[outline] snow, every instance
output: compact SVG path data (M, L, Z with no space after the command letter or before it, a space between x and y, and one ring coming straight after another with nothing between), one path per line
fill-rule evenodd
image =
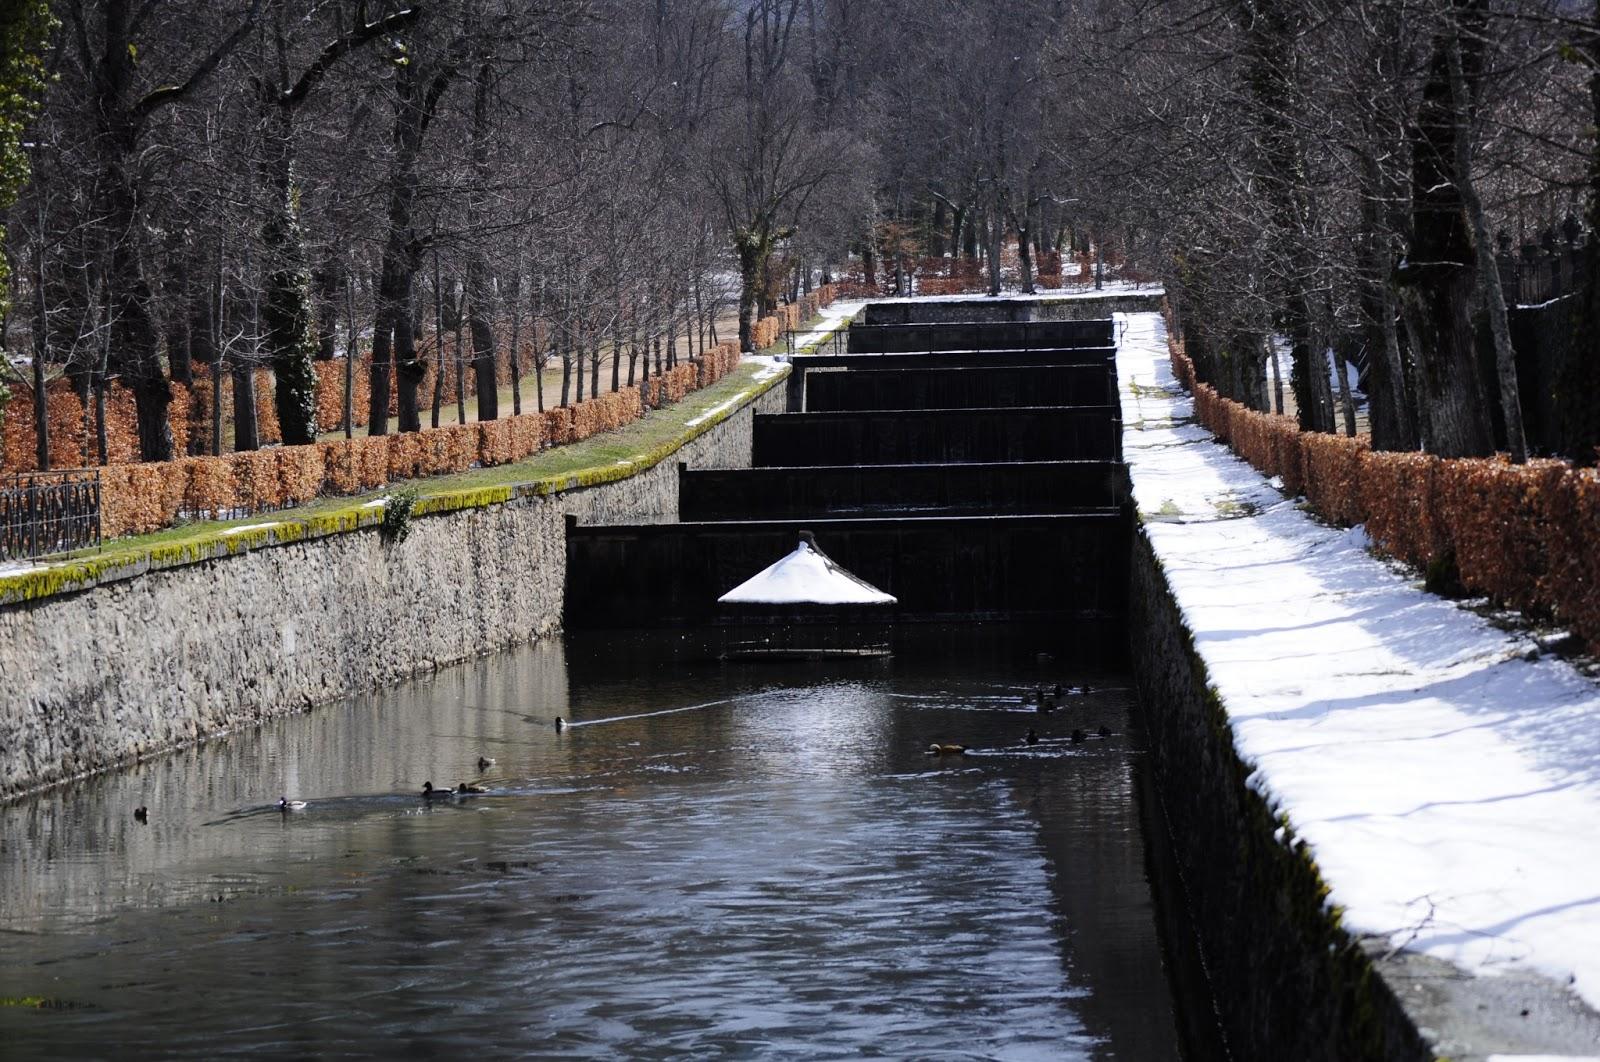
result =
M278 522L270 522L266 523L261 523L243 525L227 528L219 533L226 536L236 535L254 531L272 528L278 526Z
M795 550L719 598L720 603L760 604L888 605L896 603L896 598L879 590L840 567L819 550L802 540Z
M1227 712L1238 751L1253 772L1249 783L1283 813L1310 847L1347 928L1482 974L1525 969L1567 982L1593 1007L1600 1000L1600 688L1559 660L1542 657L1530 636L1498 630L1476 615L1422 591L1417 581L1368 554L1365 531L1330 528L1315 521L1191 420L1192 400L1172 378L1160 316L1132 313L1118 358L1127 458L1146 531Z
M1286 336L1274 335L1272 341L1279 360L1281 380L1286 393L1290 386L1290 374L1292 362L1292 342ZM1347 380L1352 400L1357 409L1366 407L1367 397L1360 384L1359 369L1354 362L1347 361L1345 367ZM1325 351L1325 360L1331 393L1337 405L1339 390L1338 374L1332 350ZM1263 362L1263 377L1270 391L1272 376L1271 362L1269 358Z
M1156 284L1140 285L1108 278L1100 290L1092 286L1051 289L1040 287L1036 294L1028 294L1018 291L1003 291L998 295L991 295L986 292L945 295L874 299L874 303L939 302L972 301L981 302L1023 301L1034 302L1042 300L1048 303L1064 299L1092 299L1126 295L1142 295L1156 297L1164 295L1164 287Z
M693 427L741 403L752 393L751 389L745 389L737 392L734 396L686 421L686 426ZM758 374L758 379L765 378Z
M816 349L831 338L834 333L846 327L866 304L865 300L839 300L821 309L817 324L803 333L797 333L795 353L807 353Z
M1503 1054L1495 1054L1487 1057L1486 1062L1600 1062L1600 1056L1539 1055L1531 1055L1519 1054L1515 1055Z

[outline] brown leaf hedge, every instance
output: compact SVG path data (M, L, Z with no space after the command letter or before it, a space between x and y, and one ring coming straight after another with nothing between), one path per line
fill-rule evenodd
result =
M1423 570L1452 561L1463 588L1535 617L1565 624L1595 652L1600 650L1600 473L1548 458L1514 466L1504 455L1483 459L1444 459L1426 453L1372 451L1368 438L1301 432L1293 418L1253 411L1199 381L1180 340L1169 344L1174 375L1193 393L1197 420L1260 472L1281 477L1286 491L1303 494L1319 515L1341 526L1363 525L1378 550Z
M114 450L125 459L102 469L102 534L107 538L152 532L186 519L230 518L303 504L319 497L354 495L393 482L518 462L546 447L579 441L638 421L648 408L658 408L712 384L734 371L741 360L737 343L729 341L708 349L703 358L689 360L640 384L568 406L486 422L296 446L280 446L219 456L188 457L166 462L138 463L131 449ZM62 446L81 446L85 424L77 395L50 393L52 442L56 443L59 420ZM210 422L191 415L188 402L209 403L209 382L199 378L194 388L175 395L174 408L191 431ZM129 439L135 439L131 398L121 391L110 402ZM27 430L14 435L32 457L31 410ZM11 453L14 406L7 419L7 454ZM341 418L343 376L338 377Z

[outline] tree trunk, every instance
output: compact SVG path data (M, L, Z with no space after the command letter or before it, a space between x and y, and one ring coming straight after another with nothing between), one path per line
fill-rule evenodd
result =
M473 243L468 259L466 284L468 298L478 421L491 421L498 418L498 398L495 347L492 325L493 315L493 287L487 262L480 243ZM471 157L474 179L469 202L469 224L480 224L487 211L483 201L491 177L489 153L490 136L489 107L492 96L492 66L487 62L480 62L476 76L471 127Z
M232 384L235 434L234 447L235 452L254 451L260 448L260 444L255 404L255 380L253 366L236 360L232 372Z
M1391 274L1390 239L1379 203L1387 198L1379 162L1369 153L1362 154L1362 259L1359 279L1366 343L1369 354L1368 381L1369 413L1373 447L1377 450L1407 451L1417 448L1418 439L1396 325L1397 309Z
M1528 455L1522 417L1514 351L1510 340L1505 301L1492 243L1472 172L1471 124L1473 107L1463 65L1459 37L1449 43L1448 56L1454 126L1455 165L1458 189L1466 215L1470 222L1493 344L1506 439L1513 463L1525 463Z
M1477 361L1471 317L1475 253L1455 176L1455 133L1445 41L1437 39L1413 132L1412 240L1407 263L1400 273L1409 326L1415 332L1412 350L1417 365L1417 408L1426 411L1429 425L1423 443L1442 457L1486 456L1493 451L1493 435Z
M1025 208L1018 223L1018 241L1022 291L1027 294L1035 294L1033 259L1031 248L1031 225L1027 218L1027 211Z
M508 350L508 364L512 390L513 416L519 416L522 412L521 389L521 368L519 348L522 317L521 294L521 266L520 255L513 265L514 274L512 280L510 303L512 307L511 331Z
M274 400L284 445L306 444L315 441L315 374L312 363L316 353L305 251L297 214L293 174L293 140L292 111L274 101L277 94L264 83L259 89L263 134L261 170L270 195L271 212L262 229L266 269L266 285L261 312L267 356L274 372Z
M1284 414L1284 394L1280 359L1276 341L1274 336L1269 334L1264 337L1265 348L1270 359L1272 391L1273 395L1273 412L1280 416Z
M756 233L739 233L736 240L740 272L739 324L739 343L742 351L753 351L753 328L759 292L764 276L767 258L771 244ZM869 276L868 285L872 283Z
M359 341L357 320L354 301L354 279L347 276L345 280L345 290L348 315L348 341L345 353L345 361L343 387L343 405L342 428L346 439L353 438L353 415L354 367L358 357Z
M1002 289L1001 265L1004 230L1003 213L996 207L992 207L988 212L988 251L989 295L998 296Z
M340 279L337 261L330 256L313 275L313 285L315 293L316 327L316 361L334 361L337 351L338 312L337 303L340 287Z
M1591 144L1588 162L1586 217L1589 235L1584 251L1584 279L1579 328L1559 376L1557 410L1558 438L1562 453L1582 465L1595 464L1600 443L1600 137ZM1589 125L1600 130L1600 0L1595 1L1588 30L1581 38L1582 53L1589 66Z

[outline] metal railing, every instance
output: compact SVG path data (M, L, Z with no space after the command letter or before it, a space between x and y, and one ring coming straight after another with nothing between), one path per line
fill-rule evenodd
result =
M101 483L98 469L24 473L0 479L0 560L29 559L49 554L96 546L101 543Z
M1558 227L1552 226L1534 239L1515 247L1508 234L1499 233L1497 261L1507 301L1526 306L1542 304L1580 291L1584 281L1584 268L1589 240L1594 239L1575 218L1569 217Z

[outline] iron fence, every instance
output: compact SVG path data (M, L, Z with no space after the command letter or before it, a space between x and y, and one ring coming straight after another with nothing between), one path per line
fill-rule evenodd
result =
M1497 259L1503 288L1508 302L1525 306L1542 304L1579 291L1583 283L1585 258L1590 237L1575 218L1569 217L1558 227L1547 228L1538 238L1515 247L1509 235L1502 233L1497 238Z
M43 555L100 545L101 539L101 484L98 469L24 473L0 480L0 559L29 559Z

